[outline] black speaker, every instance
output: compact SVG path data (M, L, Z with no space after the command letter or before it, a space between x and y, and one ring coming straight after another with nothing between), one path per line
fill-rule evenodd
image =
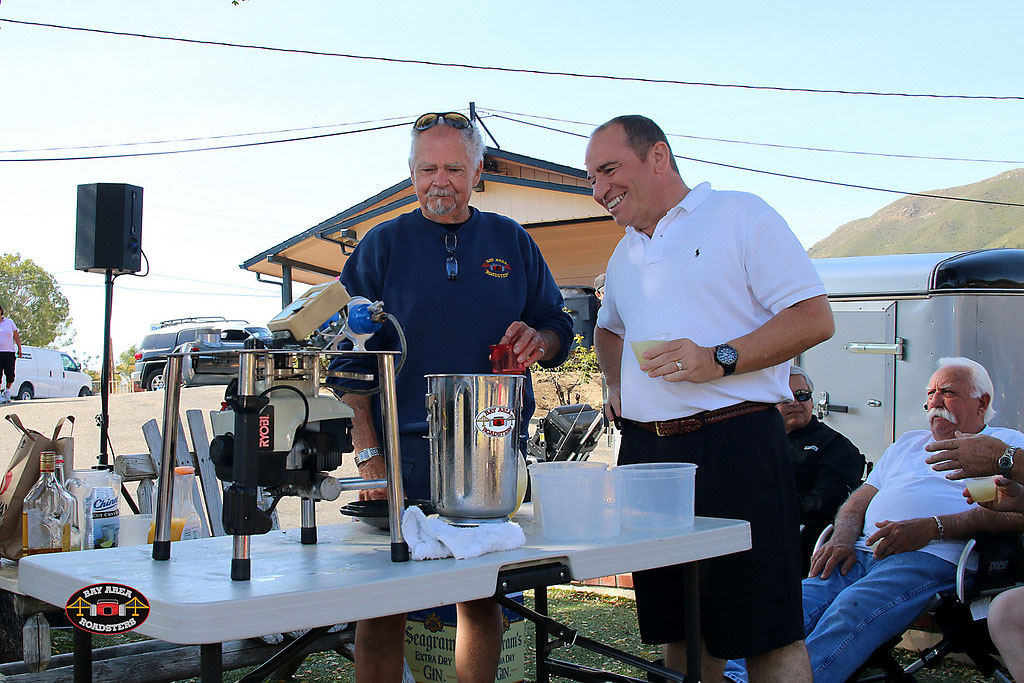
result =
M143 196L143 188L126 184L112 183L79 184L77 199L77 225L75 259L75 270L104 273L109 270L116 274L135 273L141 270L141 235Z

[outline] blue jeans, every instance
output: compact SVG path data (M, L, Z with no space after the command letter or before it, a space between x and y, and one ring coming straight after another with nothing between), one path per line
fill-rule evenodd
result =
M836 569L826 581L816 577L802 581L805 639L815 683L843 682L853 674L879 646L901 633L919 616L935 593L952 589L955 584L955 565L923 551L901 553L878 560L866 551L855 551L857 559L845 577ZM745 661L729 661L724 674L733 681L743 682L747 680Z

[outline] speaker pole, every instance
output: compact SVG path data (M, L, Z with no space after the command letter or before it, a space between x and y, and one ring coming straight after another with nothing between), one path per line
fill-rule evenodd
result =
M100 427L99 468L109 468L107 447L108 441L108 408L111 356L111 324L114 275L110 268L105 270L105 306L104 329L103 362L101 373L101 413L99 417Z

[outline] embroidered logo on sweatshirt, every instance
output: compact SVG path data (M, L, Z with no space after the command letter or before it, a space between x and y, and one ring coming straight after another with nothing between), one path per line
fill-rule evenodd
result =
M502 259L494 258L489 258L480 265L487 275L498 278L507 278L511 271L511 267L508 262Z

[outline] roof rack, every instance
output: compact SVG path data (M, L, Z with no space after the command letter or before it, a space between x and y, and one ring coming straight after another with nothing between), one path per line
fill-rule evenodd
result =
M203 317L191 317L172 319L159 322L151 325L151 330L155 330L174 325L189 323L199 323L228 321L222 316L207 316Z

